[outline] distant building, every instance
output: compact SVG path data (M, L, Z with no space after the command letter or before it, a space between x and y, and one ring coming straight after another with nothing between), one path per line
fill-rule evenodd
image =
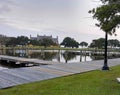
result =
M37 35L37 37L32 37L30 34L30 39L33 40L38 40L36 41L43 40L45 38L51 39L54 43L59 44L58 40L58 36L55 38L53 38L51 34L51 36L45 36L47 35L41 36L42 35Z

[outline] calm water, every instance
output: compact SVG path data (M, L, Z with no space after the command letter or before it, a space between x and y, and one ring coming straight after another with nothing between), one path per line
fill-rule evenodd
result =
M92 60L91 56L82 55L78 54L81 52L79 51L70 51L60 50L62 51L56 50L17 50L13 51L11 50L7 50L4 54L4 55L15 56L21 57L32 58L36 58L38 59L51 61L60 62L66 63L77 62L90 61Z
M101 56L93 56L89 54L90 55L83 53L85 54L81 54L81 51L73 51L57 50L14 50L16 51L10 50L6 50L4 51L0 51L0 54L12 56L24 57L29 58L36 58L38 59L51 61L58 62L69 63L80 62L89 61L102 59L105 57ZM6 68L6 63L7 62L0 62L0 69L2 69ZM7 66L9 68L18 67L20 67L16 65L12 66L9 64L9 66Z

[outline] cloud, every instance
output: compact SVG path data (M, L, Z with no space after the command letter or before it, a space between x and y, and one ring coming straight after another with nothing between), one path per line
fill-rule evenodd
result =
M0 14L5 12L5 13L10 11L10 9L7 5L4 5L0 6Z
M17 0L19 1L11 0L6 0L4 1L0 0L1 4L2 7L0 8L1 12L5 12L7 14L1 14L0 16L2 17L2 21L0 21L1 23L6 24L13 27L20 29L27 30L42 31L50 29L54 29L59 30L68 31L74 27L75 27L76 22L74 21L76 20L74 11L76 7L76 5L79 0L76 0L76 2L72 0ZM12 7L15 6L15 8ZM18 5L15 5L16 4Z
M67 34L72 33L81 33L81 32L85 34L93 34L96 32L92 32L92 29L94 28L88 28L89 26L89 22L91 22L91 20L88 20L82 19L87 16L86 15L88 16L88 12L89 6L90 1L86 0L83 1L79 0L74 0L76 1L70 0L0 0L0 4L2 7L0 8L1 12L4 12L4 14L1 14L0 17L1 17L0 22L2 24L4 24L15 28L21 30L37 31L40 32L42 31L47 32L52 30L58 33L60 32L58 31L65 31L63 32ZM86 4L88 5L85 6L85 3ZM84 7L83 5L84 4Z
M14 5L13 0L0 0L0 14L10 12L12 6Z

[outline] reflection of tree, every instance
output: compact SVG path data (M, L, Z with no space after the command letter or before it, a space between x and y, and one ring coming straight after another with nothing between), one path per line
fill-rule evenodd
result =
M80 62L84 61L85 63L86 61L87 57L86 59L87 55L83 54L85 55L81 54L80 55ZM84 59L84 60L81 59L85 58Z
M80 62L82 62L82 54L80 54Z
M57 59L59 63L60 61L60 49L57 53Z
M51 60L56 57L57 53L58 52L34 52L30 54L31 58L36 58L46 60Z
M45 60L51 60L56 57L57 53L58 52L45 52L44 54Z
M86 61L86 54L85 56L85 60L83 61Z
M93 55L89 57L93 60L99 60L104 59L104 56L95 56Z
M70 52L66 51L63 53L63 57L65 60L67 64L67 61L74 59L76 56L77 55L73 52Z
M104 54L103 56L101 55L92 55L90 56L92 60L103 60L104 58ZM118 58L120 57L119 55L112 55L107 57L109 58L107 59Z
M15 51L12 50L6 50L6 54L10 56L14 56L13 52Z

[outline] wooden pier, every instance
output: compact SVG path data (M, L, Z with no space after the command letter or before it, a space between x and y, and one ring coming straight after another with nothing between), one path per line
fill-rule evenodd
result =
M70 75L75 74L81 73L94 70L99 69L101 69L103 65L104 61L102 60L98 60L100 61L95 61L81 62L77 63L63 64L59 64L45 65L37 66L22 68L8 69L4 69L0 70L0 89L7 88L23 84L28 83L44 80L50 79L58 77ZM120 58L116 59L109 59L108 62L110 67L113 66L120 65Z
M38 59L28 58L16 57L3 55L0 55L0 61L5 61L9 63L10 62L14 62L16 64L35 64L36 65L37 64L42 65L55 64L59 63L60 62L47 61Z

